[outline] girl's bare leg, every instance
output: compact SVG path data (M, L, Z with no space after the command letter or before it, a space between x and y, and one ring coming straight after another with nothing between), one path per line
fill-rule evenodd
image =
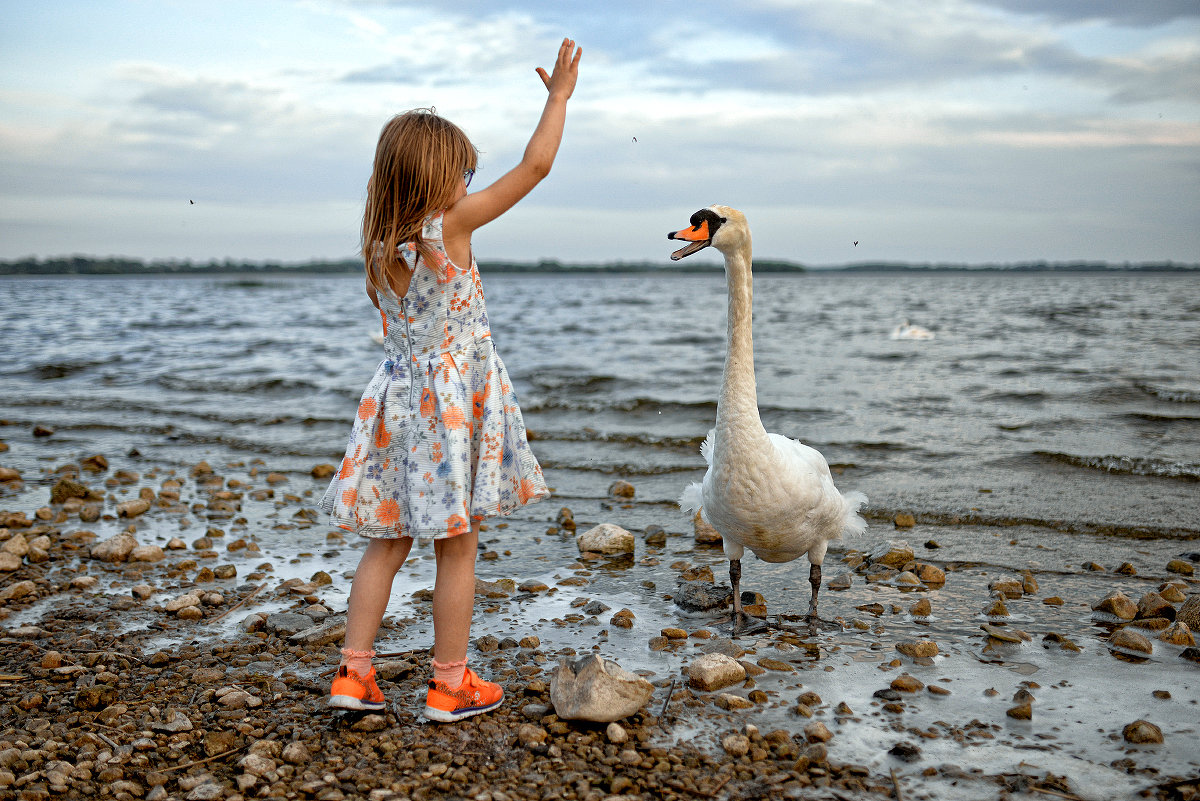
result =
M434 541L437 569L433 599L434 641L434 660L441 663L455 663L465 660L473 612L475 589L475 565L479 536L479 521L474 521L469 532L448 538Z
M371 649L390 598L392 583L395 575L405 562L412 544L412 538L405 537L396 539L372 539L364 552L354 576L348 605L345 647L355 651L367 651Z

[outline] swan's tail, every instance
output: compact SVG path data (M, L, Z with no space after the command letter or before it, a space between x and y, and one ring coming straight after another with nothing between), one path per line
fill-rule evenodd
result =
M843 497L846 503L846 512L843 522L842 535L847 536L858 536L863 534L868 527L866 521L859 513L859 508L867 502L867 497L862 492L853 491L844 493Z
M682 494L679 503L680 508L690 516L702 510L703 501L702 494L702 484L698 482L694 482L687 487Z

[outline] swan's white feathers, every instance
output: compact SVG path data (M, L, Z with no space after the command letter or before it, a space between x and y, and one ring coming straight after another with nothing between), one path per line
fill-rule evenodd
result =
M688 511L700 510L702 517L721 534L726 558L740 559L746 547L767 562L787 562L806 554L813 566L822 564L829 541L863 533L867 524L857 511L867 500L861 492L839 493L826 460L817 450L793 439L765 432L754 401L754 374L741 375L741 383L730 383L731 356L727 356L725 375L715 428L709 432L700 450L709 468L701 483L693 483L684 491L679 504ZM734 320L735 286L744 305L749 302L751 250L749 230L742 213L724 206L709 207L723 218L711 243L723 253L730 286L730 321ZM751 317L743 304L740 325L749 328ZM739 329L745 343L750 332ZM730 343L735 332L731 321Z
M711 466L713 462L713 455L716 439L716 429L712 427L709 431L705 439L701 445L700 452L706 463Z

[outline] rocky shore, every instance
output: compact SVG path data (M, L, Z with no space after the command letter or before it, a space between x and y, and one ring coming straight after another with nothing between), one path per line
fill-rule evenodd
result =
M940 544L928 538L921 554L888 536L913 529L912 518L889 519L880 540L830 556L822 598L842 596L834 633L811 632L752 591L744 599L771 627L734 641L716 619L730 600L708 532L577 524L570 508L544 510L555 519L517 524L575 558L532 570L528 553L517 559L502 522L489 526L481 564L472 663L506 688L507 700L497 712L452 725L427 724L418 715L429 660L428 587L411 592L410 614L386 619L382 641L404 644L379 658L379 675L390 706L383 714L330 714L324 704L344 627L345 566L353 567L354 538L326 528L310 504L332 467L318 464L309 476L272 472L262 463L118 470L98 455L36 471L0 469L0 800L111 797L116 799L357 798L571 799L818 798L1094 798L1085 782L1046 769L1006 770L971 755L989 741L1004 740L1033 757L1057 749L1055 730L1073 714L1053 702L1058 687L1082 682L1078 672L1057 684L1022 669L1034 648L1065 661L1081 652L1095 664L1130 665L1185 680L1139 702L1151 712L1107 722L1102 746L1120 751L1108 768L1129 778L1130 797L1200 799L1197 749L1163 770L1156 760L1175 738L1197 738L1200 660L1193 637L1200 606L1191 553L1165 560L1154 577L1128 563L1079 567L1080 580L1132 581L1082 599L1046 594L1032 570L984 578L963 559L939 559ZM612 723L562 719L551 692L556 665L602 650L651 683L653 694L639 712ZM978 615L966 634L938 634L928 627L954 603L972 603ZM1010 690L968 691L989 662L1015 681ZM654 604L619 606L603 587L640 584ZM312 550L278 553L269 531L306 532ZM1088 622L1082 631L1050 616L1083 604ZM620 482L609 489L614 520L635 489ZM953 761L935 756L958 748ZM322 558L343 569L322 570Z

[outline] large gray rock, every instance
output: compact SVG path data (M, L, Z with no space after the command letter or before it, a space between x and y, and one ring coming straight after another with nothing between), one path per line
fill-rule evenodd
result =
M648 701L653 692L653 685L646 680L621 668L617 663L591 655L573 663L567 660L560 662L551 679L550 696L556 713L560 719L577 719L598 722L612 722L634 714Z
M613 524L603 523L577 536L577 546L581 552L618 553L633 553L635 548L634 538L631 532Z
M306 615L294 612L277 612L267 616L265 623L265 629L269 632L289 636L313 627L313 620Z
M681 608L687 611L706 611L722 608L732 603L732 592L731 587L704 582L684 582L675 593L674 602Z

